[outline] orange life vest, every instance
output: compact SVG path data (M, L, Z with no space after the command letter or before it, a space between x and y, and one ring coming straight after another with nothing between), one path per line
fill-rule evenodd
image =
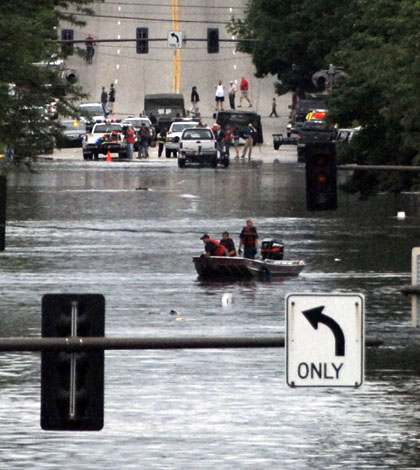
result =
M220 244L218 241L211 239L210 238L206 244L206 252L207 250L207 244L213 244L215 247L210 254L212 256L224 256L226 251L225 247L221 245Z

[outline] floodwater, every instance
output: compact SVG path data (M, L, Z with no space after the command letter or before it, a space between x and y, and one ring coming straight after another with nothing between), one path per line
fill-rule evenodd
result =
M177 169L170 161L140 165L99 162L57 162L38 165L36 173L8 171L7 248L1 255L0 290L0 323L2 336L40 337L41 297L48 293L102 293L106 299L106 335L111 337L208 335L255 336L284 335L285 296L289 293L339 292L364 294L366 301L366 334L384 339L384 347L367 350L365 384L357 389L288 388L285 381L285 349L142 351L106 351L105 428L99 432L47 432L40 430L40 354L12 353L0 355L0 467L15 469L210 469L420 469L420 393L418 331L410 326L410 301L400 293L400 288L411 283L411 249L418 244L420 220L416 196L407 196L398 201L383 197L364 204L340 194L340 210L330 213L309 213L305 211L303 170L300 166L257 162L233 164L229 169ZM217 284L198 281L191 258L202 251L201 234L208 232L217 239L226 228L236 239L246 219L252 216L261 237L279 238L284 242L286 259L304 259L308 265L301 276L281 281ZM232 293L233 303L222 306L223 293ZM402 209L408 214L402 221L395 216Z

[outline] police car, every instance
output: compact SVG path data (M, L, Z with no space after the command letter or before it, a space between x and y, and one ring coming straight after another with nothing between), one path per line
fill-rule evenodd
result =
M113 153L118 153L119 158L127 158L127 143L125 139L123 127L120 120L103 120L95 123L90 133L86 134L83 143L83 158L86 160L98 159L100 154L107 155L108 152Z

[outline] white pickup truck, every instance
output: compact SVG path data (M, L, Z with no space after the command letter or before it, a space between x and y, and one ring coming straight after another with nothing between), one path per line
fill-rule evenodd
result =
M86 160L98 159L99 154L107 155L108 152L113 153L118 153L119 158L127 158L127 144L124 136L123 127L120 122L104 121L95 124L90 133L86 134L83 140L83 158Z
M195 127L193 128L188 128L183 131L179 144L178 165L181 168L185 167L187 163L203 165L209 165L216 168L219 163L226 167L229 165L229 159L227 155L223 155L219 160L218 156L217 143L214 134L210 128L203 128Z

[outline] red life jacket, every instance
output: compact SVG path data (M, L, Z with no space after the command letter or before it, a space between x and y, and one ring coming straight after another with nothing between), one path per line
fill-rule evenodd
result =
M256 244L256 240L258 239L258 235L256 230L255 227L249 228L247 227L249 226L245 226L242 231L240 235L240 239L242 240L242 244L245 246L255 246Z
M212 253L209 254L212 256L224 256L226 251L225 247L219 244L219 242L213 239L209 239L207 243L206 244L206 248L208 243L212 243L215 247L215 248Z

